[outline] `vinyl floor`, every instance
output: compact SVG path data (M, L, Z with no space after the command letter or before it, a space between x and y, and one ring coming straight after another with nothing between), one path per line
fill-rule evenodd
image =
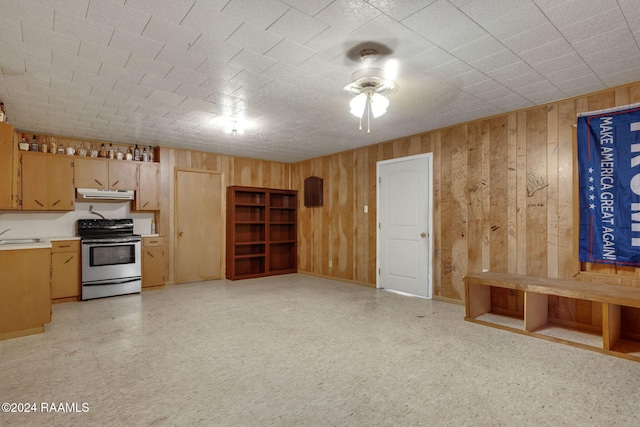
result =
M30 407L32 413L0 413L0 426L504 426L640 426L640 363L491 328L464 321L464 306L404 296L365 287L299 274L231 282L224 280L178 285L134 295L53 305L53 319L44 333L0 342L0 401Z

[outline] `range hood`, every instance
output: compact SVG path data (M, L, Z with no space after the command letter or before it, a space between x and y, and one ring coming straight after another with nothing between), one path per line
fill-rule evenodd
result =
M84 201L130 201L134 199L134 190L116 190L100 189L78 188L76 190L76 200L81 202Z

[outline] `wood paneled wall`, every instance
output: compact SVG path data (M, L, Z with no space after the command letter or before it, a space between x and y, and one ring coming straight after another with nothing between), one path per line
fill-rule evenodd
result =
M578 229L577 192L575 183L576 153L575 126L577 113L640 102L640 84L634 84L408 137L298 163L291 166L291 187L302 194L304 179L312 175L324 178L324 207L305 208L300 202L299 219L299 271L346 280L369 286L376 286L376 162L428 152L434 155L434 263L433 267L434 295L459 300L464 298L462 277L466 274L489 269L495 271L564 278L576 277L581 271L596 272L612 282L640 286L636 280L640 275L635 269L616 269L611 267L580 265L577 256ZM514 295L511 302L515 309L520 305ZM589 280L588 273L582 273L579 278Z
M157 232L166 234L169 240L169 259L174 261L174 235L175 213L174 196L175 168L214 171L220 173L222 177L222 197L221 216L223 223L226 219L226 187L232 185L290 189L290 164L245 158L195 151L160 147L159 158L161 165L161 186L162 190L161 203L161 209L157 218ZM174 264L171 260L168 283L172 283L174 279Z

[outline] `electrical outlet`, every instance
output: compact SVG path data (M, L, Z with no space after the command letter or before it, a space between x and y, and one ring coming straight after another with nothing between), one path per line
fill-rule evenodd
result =
M368 205L364 205L364 213L368 213Z

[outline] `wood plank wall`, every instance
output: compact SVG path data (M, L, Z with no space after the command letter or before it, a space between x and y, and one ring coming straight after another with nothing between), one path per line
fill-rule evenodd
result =
M597 280L604 276L610 283L640 286L638 270L579 264L577 257L577 190L575 184L576 153L575 126L577 113L640 102L640 82L613 89L382 143L293 164L291 171L291 186L302 194L304 178L314 175L324 179L324 207L305 208L300 202L299 219L299 271L345 280L372 287L376 284L376 162L423 153L434 154L434 296L458 300L464 299L462 278L467 274L489 269L495 271L564 278L576 277L582 280ZM600 320L591 316L598 308L577 306L570 302L556 300L553 305L556 317L597 324ZM501 295L505 309L521 310L521 295ZM366 204L369 213L363 213Z
M174 184L176 168L213 171L221 173L223 189L221 193L222 197L221 216L223 224L226 220L226 187L232 185L290 189L290 164L231 156L188 150L160 147L159 152L159 160L161 164L161 186L162 190L160 211L157 217L157 232L166 234L169 241L169 259L174 260L175 233ZM174 283L174 264L172 260L169 264L169 278L168 283Z

